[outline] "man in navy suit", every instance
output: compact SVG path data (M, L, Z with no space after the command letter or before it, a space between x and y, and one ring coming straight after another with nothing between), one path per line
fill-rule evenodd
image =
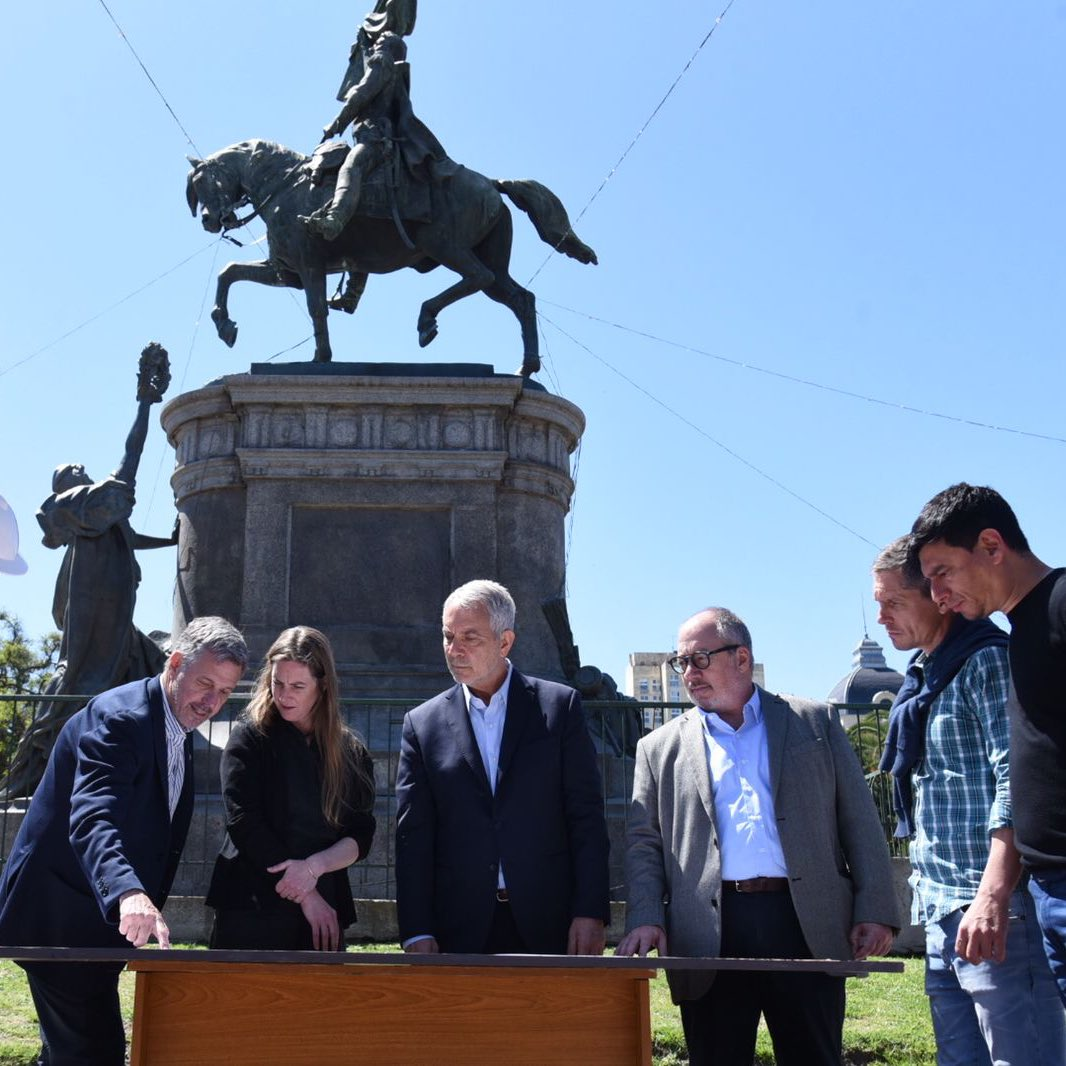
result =
M169 947L169 931L161 913L187 835L192 809L191 732L220 711L247 667L247 649L239 631L220 617L195 618L176 641L161 676L123 685L96 696L63 726L15 840L0 881L0 942L8 945L112 948L141 947L153 936L163 948ZM119 963L30 963L24 964L38 1016L43 1044L39 1062L51 1066L122 1066L126 1051L118 994Z
M494 582L479 580L463 585L449 596L443 607L443 648L455 686L405 715L396 782L397 810L396 867L399 928L404 950L421 952L601 954L609 918L608 843L599 772L578 693L566 686L521 675L506 658L515 640L515 603L507 590Z

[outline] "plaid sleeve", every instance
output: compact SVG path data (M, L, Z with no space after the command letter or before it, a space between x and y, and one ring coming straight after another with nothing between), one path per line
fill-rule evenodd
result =
M995 781L994 797L988 813L987 832L1013 826L1009 789L1009 753L1007 699L1009 688L1009 664L1007 650L1003 647L986 647L971 656L966 665L961 679L969 707L980 725L986 757Z

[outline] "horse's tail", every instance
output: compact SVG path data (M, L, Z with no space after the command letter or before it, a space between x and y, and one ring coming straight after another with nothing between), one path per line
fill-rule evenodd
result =
M528 215L541 239L558 251L585 264L596 264L598 260L594 250L578 238L571 227L565 207L555 194L544 185L534 180L509 180L493 179L494 186L503 193L519 208Z

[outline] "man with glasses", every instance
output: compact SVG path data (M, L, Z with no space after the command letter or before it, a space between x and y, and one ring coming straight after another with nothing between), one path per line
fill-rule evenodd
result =
M899 920L887 845L859 763L836 717L825 704L771 694L754 685L752 644L748 629L732 611L716 607L699 612L680 626L677 654L668 662L682 677L695 707L643 738L638 744L626 852L627 930L617 953L712 957L861 959L888 952ZM751 1066L760 1014L766 1017L778 1066L840 1066L845 998L844 978L816 973L740 971L671 971L668 976L674 1001L679 1004L691 1066Z

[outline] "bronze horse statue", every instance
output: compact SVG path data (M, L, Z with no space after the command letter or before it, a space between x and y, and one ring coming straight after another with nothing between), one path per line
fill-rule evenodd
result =
M312 184L309 157L272 142L255 139L234 144L203 159L191 159L186 198L194 217L199 206L203 228L213 233L225 232L260 215L267 227L268 258L257 262L230 263L220 271L212 318L223 342L234 345L238 328L227 312L230 285L241 280L303 289L314 330L316 362L332 360L328 333L326 275L349 271L355 294L343 309L352 311L368 273L388 273L408 266L425 273L442 264L460 275L460 280L423 303L418 320L419 344L424 347L437 335L437 314L451 304L479 290L512 310L520 324L524 348L520 373L527 377L540 369L534 294L517 284L508 272L512 241L512 218L501 192L527 213L544 242L582 263L597 263L594 251L575 236L563 205L549 189L534 181L495 181L463 166L429 186L429 221L370 217L360 209L338 238L330 242L314 234L298 219L320 207L332 195L332 186ZM250 203L253 214L239 220L237 211Z

